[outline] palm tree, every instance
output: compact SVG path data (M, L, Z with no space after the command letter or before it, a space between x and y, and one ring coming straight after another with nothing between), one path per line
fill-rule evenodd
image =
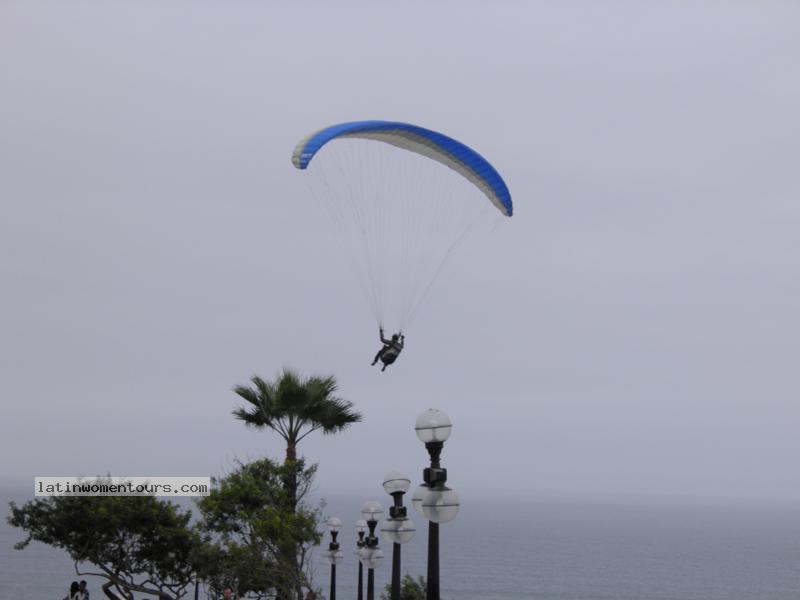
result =
M303 379L297 372L285 368L275 382L268 382L255 375L251 379L252 386L235 386L234 391L250 405L246 408L239 408L233 411L234 416L248 426L272 429L286 441L286 461L297 461L297 444L314 431L322 430L323 434L334 434L361 420L361 414L352 410L352 402L336 397L337 384L334 376L313 376Z
M336 396L337 384L333 376L312 376L305 379L296 372L285 368L274 382L268 382L257 376L251 378L252 386L236 386L233 391L247 402L246 406L233 411L234 416L249 426L260 429L267 428L279 434L287 444L285 462L289 474L284 481L292 513L296 510L298 489L297 477L300 466L297 460L297 444L314 431L322 430L323 434L334 434L361 420L361 414L352 410L353 403ZM294 575L297 588L294 593L282 584L277 591L277 597L282 600L288 600L293 596L302 597L300 572L302 567L298 557L299 545L290 544L284 548L285 563Z

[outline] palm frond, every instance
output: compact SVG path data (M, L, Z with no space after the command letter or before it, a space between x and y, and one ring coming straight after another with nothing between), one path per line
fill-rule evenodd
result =
M361 420L361 414L353 410L353 403L336 396L338 385L334 376L312 376L305 378L295 370L284 368L275 381L269 382L257 376L251 378L251 386L236 386L232 390L250 405L234 410L233 415L248 426L273 429L285 439L287 444L294 445L312 432L321 429L326 434L336 433Z

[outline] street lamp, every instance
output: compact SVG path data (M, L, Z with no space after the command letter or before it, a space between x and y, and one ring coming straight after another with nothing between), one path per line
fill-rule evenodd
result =
M449 418L444 412L430 408L419 416L416 422L415 429L418 438L424 443L430 458L430 467L424 469L423 474L424 483L417 488L412 498L412 506L429 521L428 537L427 600L440 600L439 587L439 524L449 522L457 515L459 507L458 495L454 491L446 486L447 470L440 466L440 457L444 443L449 438L452 428L452 424Z
M365 541L365 546L359 551L359 558L362 564L368 569L367 586L367 600L374 600L374 569L380 567L383 561L384 556L383 552L378 546L378 539L375 535L375 529L380 518L384 512L382 505L376 501L367 501L362 508L362 515L366 522L369 529L369 533Z
M357 600L363 600L363 565L360 559L360 550L366 546L365 536L368 530L367 522L363 519L359 519L356 523L355 527L358 537L356 544L357 547L354 553L358 560L358 591Z
M386 542L393 544L392 578L391 591L391 600L400 600L401 544L408 542L413 538L415 531L414 523L407 517L407 511L402 500L404 494L409 490L410 480L408 476L393 470L385 476L383 484L384 489L393 499L393 506L389 508L390 518L384 522L381 531L383 537Z
M343 558L343 553L339 548L339 544L336 539L342 524L341 519L334 517L327 519L327 526L331 535L331 540L326 557L331 564L330 600L335 600L336 582L336 565L341 563Z

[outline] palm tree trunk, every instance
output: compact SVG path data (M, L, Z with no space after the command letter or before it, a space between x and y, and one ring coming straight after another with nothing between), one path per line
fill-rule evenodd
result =
M285 546L282 550L284 564L288 565L291 572L280 589L276 590L277 594L276 600L292 600L293 598L302 599L302 592L300 572L300 566L298 560L298 546L292 543ZM296 443L287 440L285 464L287 469L284 478L284 488L287 493L290 512L295 513L297 508L298 499L297 480L297 472L298 468Z
M296 510L298 500L297 497L297 460L296 445L292 442L288 442L286 450L286 457L285 464L288 468L288 474L285 483L285 488L289 497L290 509L293 514Z

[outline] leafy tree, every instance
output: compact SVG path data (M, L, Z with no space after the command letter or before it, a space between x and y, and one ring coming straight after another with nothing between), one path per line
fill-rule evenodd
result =
M305 469L303 461L279 466L267 458L247 464L238 463L236 470L222 479L215 479L211 494L196 501L202 517L199 527L216 547L215 570L206 569L206 580L214 592L219 593L228 585L241 597L267 598L273 591L311 589L306 560L310 547L319 543L320 536L316 529L320 511L310 508L302 501L312 482L316 470L315 466ZM283 484L286 474L290 469L298 473L298 495L293 504ZM285 553L287 548L299 548L299 557Z
M337 384L333 376L313 376L304 378L293 370L285 369L274 382L268 382L257 376L251 378L252 387L236 386L233 391L247 402L246 407L241 407L233 411L234 416L249 426L261 429L270 429L282 437L286 444L284 483L290 505L296 508L298 501L298 478L300 471L297 452L297 446L301 440L315 431L320 430L325 434L333 434L344 430L351 424L361 420L361 415L353 410L353 403L336 396ZM301 581L302 548L288 544L283 549L284 558L283 563L289 566L296 581ZM278 592L278 600L287 600L294 595L290 590L281 588ZM302 592L297 586L294 591L299 598Z
M400 600L426 600L426 582L424 576L419 576L416 580L409 574L405 574L401 581ZM385 588L381 595L381 600L391 600L391 582L385 586Z
M203 542L189 525L191 514L168 502L149 496L98 496L94 497L58 496L30 501L19 507L12 502L7 520L10 525L21 528L28 537L14 546L21 551L33 540L66 550L74 562L77 575L95 575L106 579L103 589L107 597L130 599L133 592L152 594L162 600L175 600L184 596L198 566L197 558L203 551ZM94 565L93 571L82 571L78 564Z

